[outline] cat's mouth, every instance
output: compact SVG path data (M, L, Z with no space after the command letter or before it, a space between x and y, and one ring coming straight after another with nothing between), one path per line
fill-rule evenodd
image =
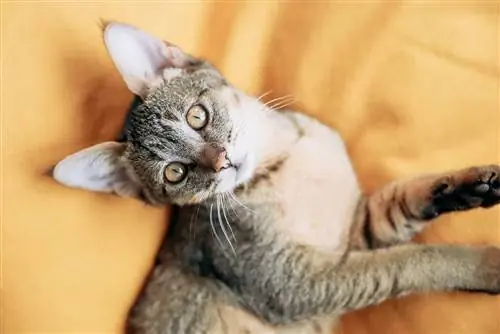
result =
M216 188L216 192L224 192L233 191L234 189L248 181L251 177L252 173L252 164L248 154L246 155L236 161L232 162L227 168L220 172L219 177Z

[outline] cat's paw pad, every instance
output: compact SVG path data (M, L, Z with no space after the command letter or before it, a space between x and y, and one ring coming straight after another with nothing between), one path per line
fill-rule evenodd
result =
M432 205L438 213L460 210L465 210L478 207L489 207L500 203L500 166L496 165L487 165L489 166L472 167L444 177L437 181L433 188L432 195Z
M480 174L478 180L475 185L474 190L476 194L482 195L483 201L481 204L482 207L489 207L500 203L500 166L496 165L492 165L484 168L483 173Z

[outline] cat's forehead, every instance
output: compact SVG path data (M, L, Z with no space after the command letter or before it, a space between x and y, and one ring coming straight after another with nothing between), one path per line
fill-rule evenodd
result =
M170 93L173 95L180 95L194 91L199 91L209 89L217 89L223 86L227 86L228 84L224 78L214 69L210 68L206 68L195 70L189 69L180 69L177 68L173 69L168 69L164 70L160 81L156 88L152 93L153 97L157 93L163 94Z
M197 152L197 148L202 141L201 136L184 122L185 114L192 105L201 101L208 102L212 106L223 106L225 98L215 92L229 86L219 73L210 69L206 69L194 71L174 69L175 71L165 71L164 79L151 93L139 107L132 111L129 123L127 125L128 141L130 142L129 155L131 157L151 159L155 157L168 160L167 155L176 155L182 157L190 157ZM214 130L220 128L215 126Z
M219 75L210 71L198 71L191 73L186 70L176 70L176 71L164 77L150 93L146 98L143 105L149 109L160 109L167 113L170 112L180 111L193 103L204 93L220 90L223 87L228 86L227 82ZM210 98L217 99L217 94L212 94Z

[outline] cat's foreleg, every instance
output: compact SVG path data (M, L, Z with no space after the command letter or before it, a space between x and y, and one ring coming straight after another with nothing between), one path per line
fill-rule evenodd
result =
M500 293L500 249L495 247L466 247L454 245L439 245L433 246L408 244L370 251L351 251L341 262L335 261L326 255L309 250L291 246L276 251L275 256L256 257L257 262L247 262L248 268L245 279L238 282L238 291L249 297L249 307L256 313L275 324L285 324L310 318L316 316L328 316L366 307L388 299L416 292L465 290L495 293Z
M352 248L376 248L385 247L409 241L417 233L426 227L431 220L442 214L456 211L467 210L479 207L490 207L500 202L500 165L487 165L489 166L473 167L451 172L418 177L405 181L394 182L384 187L362 200L351 232L351 242Z

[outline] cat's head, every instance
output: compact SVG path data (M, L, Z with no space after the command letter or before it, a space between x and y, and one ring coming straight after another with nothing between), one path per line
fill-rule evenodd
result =
M206 62L188 55L179 48L128 25L112 22L104 28L104 38L109 54L130 90L143 98L143 104L132 112L127 129L127 139L126 143L106 142L82 150L67 157L56 165L53 175L55 179L68 186L141 198L151 204L173 203L177 204L198 203L210 194L228 192L251 178L256 167L258 132L257 134L258 112L263 107L259 102L231 86L215 68Z

